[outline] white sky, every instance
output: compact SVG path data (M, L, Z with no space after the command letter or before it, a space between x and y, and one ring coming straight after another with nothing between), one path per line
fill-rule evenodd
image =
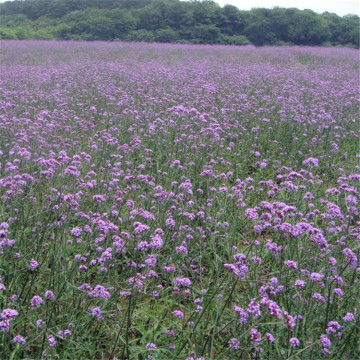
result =
M256 7L271 8L276 6L290 8L306 9L310 9L318 13L321 13L327 11L335 13L341 16L349 14L355 14L360 15L360 0L213 0L217 3L222 6L226 4L230 4L235 6L242 10L249 10ZM0 0L0 3L7 1L5 0Z
M256 7L271 8L276 6L283 7L287 8L310 9L318 13L322 13L326 11L335 13L341 16L349 14L360 14L360 0L215 0L218 4L222 6L228 4L233 5L237 7L241 10L249 10Z

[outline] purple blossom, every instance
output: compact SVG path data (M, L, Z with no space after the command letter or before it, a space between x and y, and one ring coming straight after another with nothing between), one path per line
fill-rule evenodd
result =
M80 237L80 236L82 232L82 228L80 227L76 227L71 230L71 234L75 237Z
M353 313L351 312L347 312L347 314L343 317L343 321L346 322L348 322L355 321L355 317Z
M327 347L327 348L331 346L332 344L329 338L324 334L323 333L320 337L320 343L323 347Z
M180 285L185 287L189 287L191 284L191 283L190 279L186 278L174 278L172 281L173 284L180 286Z
M297 269L297 263L295 261L289 260L285 260L284 263L288 268L293 269Z
M302 289L306 286L306 282L302 280L296 280L294 284L296 288L301 289Z
M146 349L151 350L155 350L157 348L155 344L153 343L149 343L146 345Z
M351 249L347 248L345 248L342 253L346 258L348 262L350 267L352 268L356 268L358 260L356 255Z
M25 345L26 343L26 342L25 338L20 335L18 335L14 337L12 341L12 343L19 343L21 345Z
M5 332L5 333L10 331L10 321L8 320L2 320L4 321L0 321L0 326L1 332Z
M303 164L308 166L309 168L318 167L319 167L319 160L316 158L309 157L309 158L303 161Z
M326 301L324 297L320 294L318 293L314 293L313 295L313 299L315 299L317 301L321 303L325 303Z
M228 344L229 348L233 349L238 350L240 346L240 342L235 338L233 338L229 340Z
M43 300L40 296L34 296L30 301L31 308L33 308L38 307L42 305L44 301Z
M247 311L252 314L253 317L255 318L260 316L261 314L260 308L260 304L255 300L257 299L252 299L249 304L247 308Z
M54 347L56 344L57 343L54 336L52 335L48 335L47 340L48 338L48 342L50 347Z
M265 334L266 340L266 341L270 343L274 343L275 342L275 338L271 333L267 333Z
M29 265L31 270L34 270L38 268L39 264L36 260L32 259L31 258L30 263Z
M291 346L295 348L300 346L300 342L299 339L298 339L294 337L292 337L289 341L291 345Z
M104 286L100 285L96 285L93 290L88 293L88 296L92 298L102 298L106 299L110 298L110 293L106 290Z
M255 344L259 344L260 343L262 339L261 334L257 329L252 328L250 331L250 341Z
M184 316L183 312L182 312L179 310L174 310L173 313L173 315L182 320L183 318L184 320Z
M53 292L49 290L45 291L44 297L48 299L52 299L51 300L55 298L55 296Z
M1 319L8 320L8 319L12 319L18 316L19 314L17 310L11 309L4 309L1 313L0 315Z

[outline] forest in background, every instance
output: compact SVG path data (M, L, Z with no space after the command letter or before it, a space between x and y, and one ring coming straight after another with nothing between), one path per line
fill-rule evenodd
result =
M255 8L249 11L243 11L232 5L222 7L212 1L146 0L16 0L0 4L0 39L84 40L131 41L183 43L210 44L225 44L242 45L253 44L257 46L268 45L285 45L336 46L359 47L359 15L348 15L341 17L336 14L327 12L320 15L310 10L278 8L271 9Z

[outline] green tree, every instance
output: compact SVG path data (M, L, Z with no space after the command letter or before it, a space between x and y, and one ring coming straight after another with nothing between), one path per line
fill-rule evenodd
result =
M195 36L193 40L197 43L218 43L220 39L220 31L216 26L212 25L198 25L193 28Z
M238 10L235 6L231 5L226 5L220 10L221 15L219 16L218 23L218 27L221 28L222 32L229 35L242 34L248 24L247 20L248 16L245 12Z
M12 29L4 27L0 27L0 39L3 39L14 40L18 39L16 34L14 30L15 29Z
M155 41L160 42L176 42L179 38L177 32L172 29L168 28L164 29L161 29L155 33Z
M319 45L329 40L331 36L328 23L321 16L310 10L305 10L303 11L298 11L294 12L290 22L289 27L288 34L289 40L296 44L307 45Z
M241 44L249 42L259 46L269 44L285 44L314 45L329 44L359 47L359 17L354 14L342 17L331 13L317 14L310 10L276 8L272 9L254 9L250 11L241 11L231 5L226 5L222 8L212 0L193 0L187 1L171 0L15 0L0 4L0 24L2 31L2 37L74 39L99 40L112 40L116 39L144 41L212 43Z
M190 7L192 11L192 24L195 25L201 25L199 24L208 25L215 24L221 15L221 8L215 2L208 0L203 1L194 1L189 3Z
M127 35L126 40L130 41L145 42L154 42L155 40L155 36L153 32L148 30L140 29L141 30L136 30L132 31Z
M271 16L271 10L265 9L253 9L252 12L249 25L245 28L245 34L250 41L255 45L260 46L268 44L275 44L277 40L274 30L274 23Z
M106 15L110 20L111 18L111 23L113 27L113 33L115 38L120 39L125 39L128 33L136 29L137 23L136 19L132 16L130 12L125 9L113 9L115 10L108 11Z
M166 9L165 7L165 3L157 1L159 2L154 2L149 4L142 8L137 10L133 13L138 22L138 29L152 30L152 31L161 29L166 27L164 19L165 19L165 13Z
M192 22L191 21L191 17L192 15L189 8L188 4L184 2L180 2L172 2L166 3L165 21L166 25L173 29L178 30Z

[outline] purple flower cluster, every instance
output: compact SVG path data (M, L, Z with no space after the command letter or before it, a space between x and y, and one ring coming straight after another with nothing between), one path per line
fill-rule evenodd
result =
M5 344L3 358L26 355L39 359L44 353L55 358L99 358L100 351L112 358L162 358L261 358L263 352L267 358L336 358L339 350L344 358L355 358L356 328L358 320L360 214L358 209L360 184L358 63L358 50L333 48L198 46L164 44L27 42L1 42L0 117L0 252L2 268L0 279L0 328Z

